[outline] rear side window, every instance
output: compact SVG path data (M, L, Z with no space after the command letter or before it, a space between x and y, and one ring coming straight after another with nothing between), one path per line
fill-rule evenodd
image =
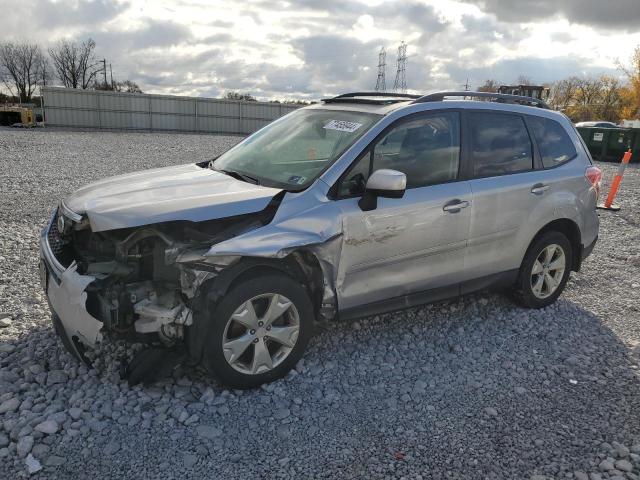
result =
M577 154L575 147L571 139L563 127L557 122L553 120L541 117L527 117L533 131L544 167L549 168L563 163L575 157Z
M523 120L520 116L500 113L476 112L469 114L469 123L471 155L474 167L474 177L481 177L497 176L531 170L533 166L533 150L529 135Z

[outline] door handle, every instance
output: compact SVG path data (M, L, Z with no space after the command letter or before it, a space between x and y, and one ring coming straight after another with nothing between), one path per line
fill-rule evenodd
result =
M536 195L540 195L542 194L550 188L550 187L551 186L540 183L534 185L531 190L531 193Z
M443 206L443 211L450 213L458 213L461 209L466 208L470 205L470 201L462 201L458 199L456 199L449 202Z

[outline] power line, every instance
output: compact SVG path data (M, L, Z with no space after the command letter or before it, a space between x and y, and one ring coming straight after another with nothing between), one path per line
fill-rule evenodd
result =
M397 61L397 68L395 80L393 89L397 92L402 93L406 93L407 88L406 79L406 59L407 61L406 50L407 46L403 40L398 48Z
M385 78L386 70L386 52L383 46L379 52L378 73L375 91L386 92L386 82Z

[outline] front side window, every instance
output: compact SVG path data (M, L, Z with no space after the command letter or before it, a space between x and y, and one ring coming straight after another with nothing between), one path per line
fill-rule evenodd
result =
M469 124L471 151L471 156L474 168L474 177L487 177L527 171L533 169L533 148L524 121L520 116L500 113L475 112L469 114Z
M382 116L364 112L312 109L298 110L269 125L240 143L217 159L212 164L212 168L255 181L263 185L274 186L290 190L300 190L315 180L319 174L377 122Z
M405 173L407 180L407 188L414 188L448 182L456 179L458 174L460 150L459 116L458 112L448 112L424 117L401 123L377 142L373 150L373 171L381 169L392 169Z
M417 188L455 180L458 174L460 150L460 128L459 115L456 111L429 115L399 123L367 149L348 171L340 185L338 192L339 196L350 196L362 194L370 173L380 169L392 169L405 173L407 180L407 188Z
M548 118L530 116L528 119L532 129L544 167L549 168L565 162L575 157L577 153L574 145L564 128L557 122Z

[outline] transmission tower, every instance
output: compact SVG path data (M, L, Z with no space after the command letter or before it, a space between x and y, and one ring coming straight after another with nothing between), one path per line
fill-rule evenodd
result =
M407 88L406 81L406 59L407 61L406 50L407 46L403 40L398 48L397 63L397 68L395 80L393 89L397 92L402 93L406 93Z
M385 92L386 90L385 71L386 73L386 52L383 46L379 52L378 73L377 80L376 84L375 91Z

